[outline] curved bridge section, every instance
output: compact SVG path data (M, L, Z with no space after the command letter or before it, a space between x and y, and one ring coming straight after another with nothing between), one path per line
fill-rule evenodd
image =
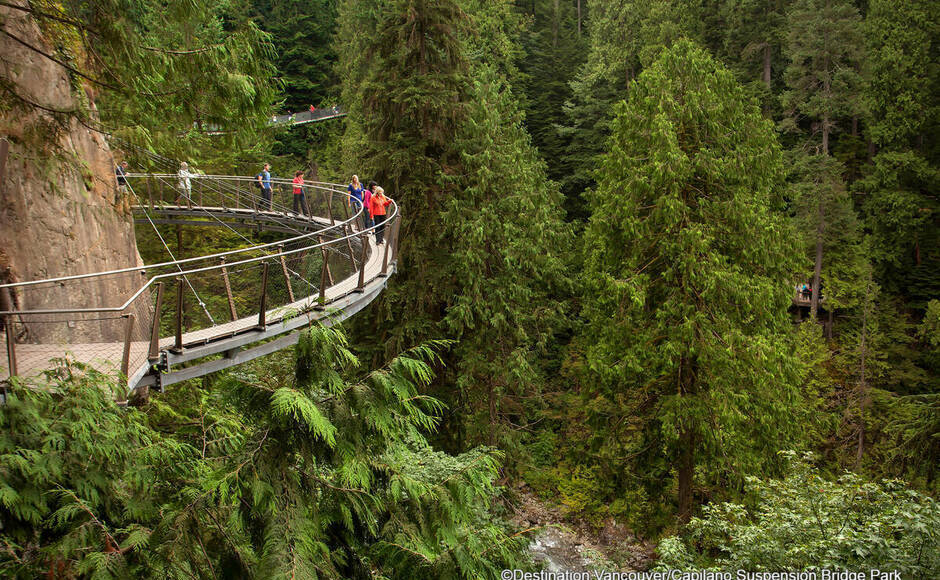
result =
M171 174L131 174L125 195L133 211L136 225L152 231L152 241L138 235L138 244L146 253L168 256L166 261L117 270L0 286L0 313L7 356L0 360L0 382L14 376L28 378L51 372L75 372L90 366L106 372L120 372L129 389L163 386L211 373L289 346L296 342L298 331L312 324L334 325L364 308L383 290L397 263L400 211L393 201L384 226L363 228L362 207L350 198L342 184L305 183L305 202L294 211L291 181L272 179L274 200L263 199L253 177L193 175L187 180ZM222 252L191 257L195 245L231 248Z

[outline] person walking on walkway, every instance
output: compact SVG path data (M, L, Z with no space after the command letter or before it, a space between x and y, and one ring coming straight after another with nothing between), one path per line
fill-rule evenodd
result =
M299 170L295 172L295 176L293 180L293 212L296 214L310 216L309 209L305 200L303 170ZM298 213L298 207L299 205L303 212L302 214Z
M181 200L186 199L187 203L191 203L191 179L192 173L190 173L188 164L186 162L182 162L178 174L178 186L179 194L176 200L176 205L181 205Z
M372 215L375 222L375 229L376 243L380 245L384 243L384 232L386 217L386 208L391 204L391 200L384 196L384 189L377 185L371 199L371 203Z
M271 183L270 164L265 163L263 167L263 171L256 176L261 191L262 199L261 210L271 210L273 195Z
M363 191L363 209L362 220L364 229L372 228L374 224L371 212L371 200L375 186L377 185L375 181L370 181L368 186Z
M363 203L363 189L361 184L357 175L353 175L351 183L348 185L347 189L350 197L346 199L352 213L358 212Z

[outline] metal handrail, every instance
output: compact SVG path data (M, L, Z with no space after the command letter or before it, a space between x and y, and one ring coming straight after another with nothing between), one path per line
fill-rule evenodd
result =
M237 261L155 275L149 279L129 298L120 306L77 309L5 310L0 310L0 315L47 314L110 313L123 312L128 308L149 288L157 281L182 276L250 264L325 247L341 242L358 238L365 233L373 232L377 226L374 225L367 229L307 246ZM266 244L203 256L136 267L93 273L0 285L0 290L42 284L60 283L73 280L107 276L189 263L228 256L233 254L260 250L294 241L322 235L324 229L299 236ZM389 224L400 216L399 206L392 200L392 212L386 220ZM176 174L128 174L128 178L145 176L178 178ZM359 211L349 219L341 222L337 220L338 225L348 225L361 215L363 209L361 203ZM228 179L253 181L252 177L206 176L198 176L202 178L215 178L224 177ZM348 193L329 188L318 187L333 193L338 193L354 200ZM293 185L290 181L279 179L277 183ZM325 229L334 229L335 225ZM340 184L329 184L335 187Z
M387 242L384 248L372 246L372 259L368 259L368 234L380 228L378 224L353 232L350 227L365 211L344 189L346 184L308 182L303 185L306 190L322 190L327 194L313 199L327 215L312 216L308 205L304 217L288 218L287 212L257 211L259 199L268 208L273 200L222 182L254 181L255 177L193 176L189 179L215 180L221 185L210 190L210 204L217 194L224 210L238 210L230 215L211 205L194 204L193 188L174 184L179 174L128 174L128 182L147 177L149 205L128 185L129 192L139 199L137 209L157 228L146 209L155 207L149 186L156 180L158 198L165 198L168 191L177 198L177 209L201 217L201 211L214 217L216 222L194 222L233 229L234 224L223 219L252 220L261 228L270 221L273 231L290 232L311 227L311 231L279 241L197 257L108 271L0 285L0 317L5 325L8 376L18 376L18 343L26 347L27 373L38 371L43 360L53 360L68 345L76 345L85 361L117 363L130 388L164 383L162 376L169 368L191 361L202 360L165 380L176 382L258 357L291 343L288 335L268 343L263 340L282 334L294 335L303 321L287 314L297 308L328 324L358 312L381 291L397 260L401 209L392 199L384 223ZM93 294L67 283L89 279L95 289L114 284L111 298L130 295L121 306L38 309L15 308L13 290L24 292L22 304L36 305L51 300L49 292L66 292L68 305ZM238 317L230 283L231 275L257 271L261 265L260 296L253 309L256 314ZM213 275L200 276L202 296L226 299L231 322L214 319L189 276L219 272L222 284ZM170 312L162 309L164 291L170 278L176 281L175 333L161 339L161 325L167 322ZM188 287L208 319L208 324L197 323L185 309L184 289ZM73 332L52 327L52 331L33 334L36 325L66 323L74 330L76 322L98 325ZM135 291L135 277L125 275L157 268L176 269L152 275ZM334 282L329 256L342 257L343 280ZM155 223L191 223L172 212ZM269 283L276 274L268 272L272 265L281 271L284 280L276 287ZM360 206L353 213L335 203L334 194L344 195L339 201ZM205 360L218 352L242 352L237 357ZM302 295L295 294L291 279L307 284ZM294 186L292 181L272 177L272 186ZM362 244L358 263L351 241ZM286 257L292 257L301 273L289 268ZM303 256L323 255L318 265ZM335 208L341 208L346 219L336 219ZM48 320L49 315L68 315L65 319ZM319 287L313 277L316 268L320 270ZM173 253L157 229L166 252ZM206 189L198 188L201 203ZM240 350L253 342L260 346ZM239 255L235 262L224 258ZM325 310L332 303L337 310ZM252 207L239 207L243 201Z
M87 273L47 279L0 284L0 288L16 288L48 283L57 283L66 281L126 273L211 259L252 251L262 250L267 248L316 236L332 229L338 229L339 226L352 224L361 216L363 209L359 203L359 211L346 220L339 221L320 230L281 240L260 245L179 260L112 270L100 272ZM132 174L128 173L127 179L144 176L159 178L178 178L177 174ZM352 199L356 199L347 193L330 188L317 186L316 189L337 193ZM235 181L240 180L252 181L252 178L220 176L204 176L200 175L199 178L215 178L224 177ZM292 181L271 178L272 183L283 185L292 185ZM338 187L341 184L326 184ZM0 314L9 313L1 310ZM236 209L249 209L247 208L232 208Z

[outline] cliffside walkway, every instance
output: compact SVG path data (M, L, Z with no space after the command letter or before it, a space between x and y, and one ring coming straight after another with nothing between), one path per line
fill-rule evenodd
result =
M375 228L360 229L362 208L351 202L343 184L305 183L309 215L294 214L287 206L292 200L290 180L273 178L274 203L268 207L252 177L191 176L189 190L174 174L130 174L127 194L138 227L152 228L154 246L170 256L169 261L103 272L0 285L0 306L6 355L0 361L0 383L14 376L32 380L46 373L80 372L86 367L119 374L129 390L163 386L214 372L295 344L298 332L311 324L332 325L353 315L377 297L395 270L401 214L396 204L390 205L383 244L376 243ZM231 249L210 255L182 258L186 251L184 233Z
M317 109L310 111L304 111L293 113L274 115L271 117L268 124L272 126L293 126L334 119L346 116L347 114L343 108L339 106L332 106L327 108ZM219 135L224 134L227 132L219 130L218 126L209 126L207 129L207 134L212 135Z

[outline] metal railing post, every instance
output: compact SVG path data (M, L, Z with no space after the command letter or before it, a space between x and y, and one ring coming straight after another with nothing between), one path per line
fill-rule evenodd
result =
M358 283L355 289L356 292L363 292L365 283L365 267L367 258L368 240L368 234L363 232L360 236L361 240L361 259L359 269Z
M130 314L121 315L125 318L125 329L123 351L122 355L121 372L125 379L128 380L131 344L135 316L132 313Z
M326 249L322 244L322 238L318 236L318 242L321 246L322 263L321 268L321 278L319 292L318 304L317 308L322 309L326 302L327 273L328 269L328 261Z
M17 370L15 346L16 333L14 327L14 315L6 315L4 318L4 325L6 337L6 342L9 374L11 378L17 374ZM9 288L2 288L0 291L0 309L8 311L14 311L13 302Z
M335 221L332 208L333 206L333 195L334 193L332 189L330 189L327 199L327 206L330 222L330 226L335 225Z
M268 270L269 266L268 262L263 262L262 273L261 293L259 309L258 328L262 330L266 328L266 290L268 278Z
M320 247L322 249L325 269L327 280L330 286L331 286L335 283L334 280L329 263L328 253L328 249L325 245ZM318 242L322 244L324 239L318 235Z
M279 259L286 284L288 292L289 299L292 304L296 300L292 288L289 274L285 258L283 254L284 248L282 243L277 246L278 250L279 255L280 253Z
M399 232L401 220L400 209L399 212L396 216L395 222L393 227L392 242L392 261L397 263L398 256Z
M384 246L383 255L383 263L381 271L379 276L387 276L388 265L389 261L389 254L391 242L390 239L385 242Z
M228 304L232 321L234 322L238 319L229 277L225 264L226 262L224 256L219 259L222 265L221 270L226 292Z
M176 313L175 336L175 342L174 346L171 350L176 353L180 353L183 351L182 336L182 332L184 309L184 303L183 299L184 291L184 281L182 277L177 277L177 304Z
M157 282L157 294L152 324L150 340L150 345L147 359L151 362L159 360L159 343L160 321L163 297L164 286L162 282Z

